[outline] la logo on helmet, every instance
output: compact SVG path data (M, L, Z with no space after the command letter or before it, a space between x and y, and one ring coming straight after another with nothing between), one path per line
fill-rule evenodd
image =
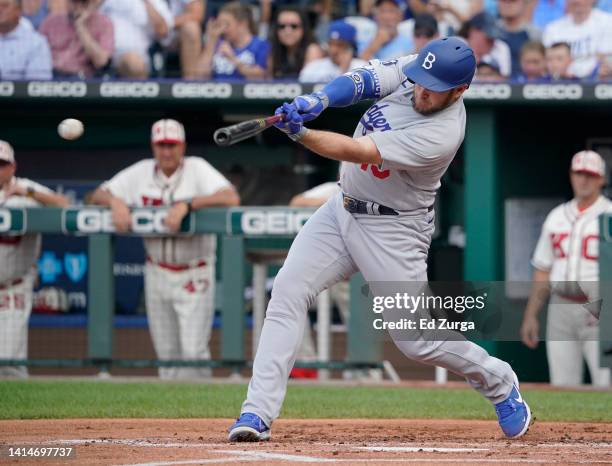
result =
M428 70L432 68L433 64L436 60L436 56L433 53L429 52L428 53L424 60L422 64L422 67Z

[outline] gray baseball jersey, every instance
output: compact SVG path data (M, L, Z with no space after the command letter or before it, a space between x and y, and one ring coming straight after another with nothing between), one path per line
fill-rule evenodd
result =
M341 193L336 194L312 216L298 234L283 266L275 280L253 367L253 374L242 412L257 413L268 426L279 414L286 391L287 379L295 361L306 321L307 310L321 291L345 279L358 270L362 273L375 295L388 295L384 285L419 283L427 280L427 255L434 228L434 212L426 209L432 205L443 174L451 162L464 137L466 111L461 100L430 116L424 116L415 112L411 101L414 87L401 72L403 66L415 57L405 57L389 62L374 61L370 64L382 97L362 116L354 137L370 136L376 144L383 158L382 166L342 163L340 184L346 193L359 199L376 202L401 211L399 216L352 214L345 210ZM513 387L515 374L507 363L491 356L482 348L468 340L454 341L443 337L436 341L422 338L409 341L391 333L394 342L407 357L444 368L462 376L493 403L498 403L507 398Z
M348 163L342 163L340 182L344 192L356 198L379 203L401 211L412 211L433 206L440 179L452 161L464 138L466 114L462 98L442 111L426 117L415 111L411 103L414 87L402 72L402 67L417 57L413 55L388 62L372 61L369 66L378 78L382 98L372 105L361 118L354 134L354 138L369 135L375 143L383 159L382 166Z

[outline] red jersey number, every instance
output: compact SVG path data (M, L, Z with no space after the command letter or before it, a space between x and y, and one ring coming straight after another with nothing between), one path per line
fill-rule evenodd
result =
M362 164L361 163L361 168L363 171L367 171L368 167L369 166L372 173L375 177L381 179L385 179L389 177L390 175L390 170L381 170L375 165L364 164L366 163Z

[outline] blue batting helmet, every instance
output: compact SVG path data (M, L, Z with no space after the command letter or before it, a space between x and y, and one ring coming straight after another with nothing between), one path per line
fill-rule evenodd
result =
M476 61L473 51L464 40L454 37L447 37L429 42L420 52L417 58L403 68L404 74L413 82L429 90L437 92L444 92L465 84L469 85L474 77L476 66Z

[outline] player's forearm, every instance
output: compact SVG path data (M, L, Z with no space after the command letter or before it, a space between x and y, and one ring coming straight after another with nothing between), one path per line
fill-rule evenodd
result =
M220 190L212 195L195 197L191 201L192 210L196 210L208 207L227 207L238 206L240 203L240 198L234 187L231 187Z
M550 293L550 274L549 272L536 269L534 272L533 283L532 288L525 311L524 319L537 318L537 317Z
M310 150L322 156L333 160L356 163L381 164L382 160L376 147L370 138L355 139L341 134L331 132L316 130L305 130L304 134L299 141L300 143Z
M32 198L36 201L45 206L54 207L59 207L64 208L69 206L70 202L68 198L62 195L54 193L49 193L34 191L32 194Z
M112 207L113 202L123 202L107 190L103 188L97 188L91 196L90 201L91 204L98 205L105 207Z
M359 102L362 100L371 99L379 97L376 84L376 78L372 71L360 68L352 71L333 80L324 87L321 92L328 98L328 107L345 107Z

